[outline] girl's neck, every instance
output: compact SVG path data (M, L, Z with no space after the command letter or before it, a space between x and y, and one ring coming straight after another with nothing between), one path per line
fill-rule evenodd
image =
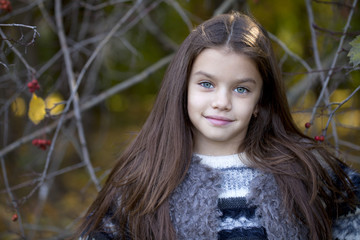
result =
M239 167L247 165L249 165L249 162L246 153L242 152L241 153L237 153L235 154L218 156L210 155L206 155L195 153L194 152L194 156L197 156L201 158L201 163L209 166L215 168L221 168L225 166L232 167L236 166Z
M194 153L207 156L224 156L238 154L238 153L243 151L243 148L239 149L239 143L233 144L224 144L226 145L218 144L208 144L210 143L202 144L196 144L195 140Z

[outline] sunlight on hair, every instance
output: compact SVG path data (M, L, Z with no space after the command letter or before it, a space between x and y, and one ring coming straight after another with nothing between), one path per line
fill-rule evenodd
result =
M260 31L258 27L256 26L250 26L248 32L250 33L245 36L245 37L249 42L250 43L255 44L256 40L257 40L260 33Z
M231 15L229 18L229 22L231 25L231 27L229 35L227 41L225 45L228 45L232 37L233 33L233 32L235 21L234 22L235 18L234 15Z

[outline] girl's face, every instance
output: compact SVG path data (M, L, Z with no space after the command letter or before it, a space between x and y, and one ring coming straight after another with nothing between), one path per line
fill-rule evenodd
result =
M240 146L245 138L250 120L253 114L257 115L257 103L260 97L262 86L262 79L254 61L245 55L236 53L224 47L220 48L211 48L203 50L197 57L193 65L189 80L188 91L188 113L193 126L194 140L195 145L194 149L196 153L207 155L225 155L237 153Z

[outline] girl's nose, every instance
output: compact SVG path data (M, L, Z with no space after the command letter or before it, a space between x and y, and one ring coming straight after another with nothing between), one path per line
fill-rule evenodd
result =
M214 93L214 97L212 103L212 107L215 109L227 111L231 110L232 105L231 104L231 98L230 94L226 91L222 90L223 91L218 91Z

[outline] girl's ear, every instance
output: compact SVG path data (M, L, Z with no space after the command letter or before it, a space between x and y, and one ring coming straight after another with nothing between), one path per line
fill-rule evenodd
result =
M257 104L254 109L253 114L252 113L253 117L255 117L256 118L258 114L259 109L258 104Z

